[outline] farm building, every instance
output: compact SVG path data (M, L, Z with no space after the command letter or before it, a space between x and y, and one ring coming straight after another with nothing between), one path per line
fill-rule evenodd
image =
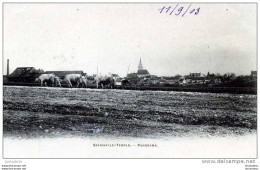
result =
M41 74L45 72L41 69L38 69L38 70L33 67L19 67L15 69L11 74L7 76L8 81L17 82L34 82L37 77Z
M130 73L128 74L127 75L127 80L129 80L131 84L137 84L139 79L138 80L137 73Z
M7 83L8 81L7 75L3 75L3 83Z
M61 79L65 79L63 78L68 74L82 74L80 75L84 76L87 74L85 73L84 72L80 70L81 71L46 71L45 74L52 74L52 73L61 78Z
M180 84L184 85L187 84L194 84L192 85L199 84L204 84L206 80L206 76L202 75L199 73L192 73L189 75L187 75L180 78Z
M190 73L190 75L188 76L193 77L201 77L201 73Z
M166 80L167 84L172 85L178 85L180 82L180 77L182 76L176 76L172 77L163 77L164 80Z

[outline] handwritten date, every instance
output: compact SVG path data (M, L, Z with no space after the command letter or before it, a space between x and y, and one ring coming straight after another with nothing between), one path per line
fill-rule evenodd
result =
M174 6L163 6L162 8L158 9L159 13L165 13L171 15L179 16L180 14L183 18L187 12L189 14L192 15L198 15L200 11L200 7L196 8L191 8L191 4L186 8L183 6L179 6L181 5L177 4Z

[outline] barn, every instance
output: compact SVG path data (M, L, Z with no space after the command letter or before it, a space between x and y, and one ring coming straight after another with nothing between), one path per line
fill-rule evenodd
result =
M45 72L41 69L36 69L33 67L17 67L11 74L7 76L8 81L11 82L34 82L37 77L41 74Z

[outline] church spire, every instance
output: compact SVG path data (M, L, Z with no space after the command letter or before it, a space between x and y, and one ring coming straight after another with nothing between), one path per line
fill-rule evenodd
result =
M142 62L141 61L141 57L140 60L138 67L138 70L143 70Z

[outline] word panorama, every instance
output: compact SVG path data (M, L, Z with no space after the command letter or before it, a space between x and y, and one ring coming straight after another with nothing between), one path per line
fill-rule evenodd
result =
M171 15L179 16L180 14L183 18L187 12L189 14L192 15L198 15L200 11L200 7L196 8L191 8L191 4L189 4L189 6L185 8L184 6L179 6L181 5L177 4L174 6L163 6L162 8L158 9L159 13L163 13Z

